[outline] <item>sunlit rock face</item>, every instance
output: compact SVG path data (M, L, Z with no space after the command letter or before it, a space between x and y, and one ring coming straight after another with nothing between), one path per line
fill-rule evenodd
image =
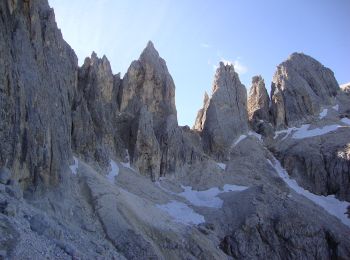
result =
M233 65L226 65L220 61L220 65L216 72L213 85L211 97L204 100L204 107L199 113L196 120L195 129L202 132L201 134L203 141L204 150L208 153L219 159L225 159L225 158L234 138L247 131L248 127L247 100L247 95L245 86L240 81L238 75L234 70Z
M306 120L311 116L319 113L322 105L328 105L332 104L333 99L339 89L339 86L334 76L333 72L311 57L300 53L293 53L289 58L278 66L273 78L271 89L271 111L273 116L275 127L281 128L295 124L301 121Z
M267 91L265 85L264 79L260 76L254 76L252 79L252 85L249 92L248 101L248 117L249 123L252 129L260 134L267 136L272 135L273 132L273 128L271 124L270 107L270 99Z
M349 94L339 90L333 105L323 107L321 115L315 112L311 121L300 126L276 131L269 122L268 99L262 78L254 77L249 103L249 115L248 119L246 92L232 66L221 63L216 73L211 97L205 94L203 107L199 112L193 129L178 126L174 98L174 85L164 62L159 56L152 43L148 44L138 61L134 61L124 79L112 73L107 57L98 58L94 52L79 69L73 50L63 41L46 0L0 0L0 259L95 259L346 259L350 259L349 178L350 139ZM275 96L285 108L281 113L285 122L289 99L298 99L282 88ZM311 71L324 79L319 70L312 67L315 62L309 62L303 70L293 67L299 76ZM326 93L322 98L333 101L332 94ZM263 124L263 129L252 123L252 119ZM293 69L284 80L286 86L290 75L294 75ZM260 136L256 132L261 130L267 135ZM315 83L319 88L323 84L321 80Z
M147 110L153 115L153 123L156 129L167 120L168 116L177 114L175 104L175 86L172 78L168 71L165 61L160 57L152 42L149 42L147 46L142 53L139 59L133 62L132 63L123 79L120 95L120 111L135 114L139 111L141 107L146 106Z
M260 120L269 121L270 117L269 116L269 96L266 89L264 79L260 76L254 76L252 79L252 85L249 92L248 101L248 114L249 120L250 122Z
M59 183L61 171L67 167L71 154L71 141L70 137L71 129L71 104L77 84L77 58L74 52L63 39L61 33L57 28L54 13L46 1L4 1L0 1L0 155L0 166L6 165L12 169L13 177L26 186L34 183L47 185Z

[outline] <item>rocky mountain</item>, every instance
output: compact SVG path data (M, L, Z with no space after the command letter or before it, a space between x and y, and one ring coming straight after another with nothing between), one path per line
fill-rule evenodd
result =
M212 94L210 98L205 95L203 108L198 113L194 129L201 132L204 150L218 160L223 160L227 159L227 155L233 139L248 130L247 101L247 95L245 87L240 81L237 73L235 72L232 64L225 64L221 61L216 72L212 90Z
M271 87L271 106L275 124L277 128L288 126L293 126L300 121L307 120L309 116L319 113L322 105L331 105L334 97L336 96L339 86L332 71L324 66L314 59L304 54L298 53L293 53L287 60L279 65L274 75Z
M24 186L30 186L34 184L54 185L59 183L60 173L68 164L72 157L71 144L71 104L77 84L77 58L74 52L62 38L61 32L57 28L53 10L48 6L47 1L1 1L1 15L0 26L1 30L0 53L0 77L1 81L0 104L1 109L0 138L1 145L0 156L1 165L5 165L12 170L13 177Z
M75 53L63 39L55 21L54 13L45 0L0 1L0 259L303 259L350 259L350 253L350 97L346 88L340 88L331 71L309 56L295 53L279 65L272 81L271 96L267 93L264 80L259 76L253 77L249 97L232 65L220 63L215 74L211 96L205 95L193 128L178 125L175 103L175 85L164 61L159 55L152 42L148 43L138 60L132 62L125 76L114 74L106 56L99 58L95 52L79 68Z

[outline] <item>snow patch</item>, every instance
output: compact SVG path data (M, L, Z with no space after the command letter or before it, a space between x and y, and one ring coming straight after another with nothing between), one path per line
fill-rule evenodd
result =
M262 141L262 139L261 135L256 133L257 132L252 131L249 131L248 134L250 136L254 136L255 137L260 141Z
M222 163L215 163L223 170L227 169L226 168L226 164Z
M239 144L237 143L239 143L246 138L247 138L247 135L240 135L237 140L233 143L232 147L236 147L235 146Z
M126 168L127 168L135 172L137 171L135 169L131 167L130 162L130 158L128 150L126 148L126 155L127 153L125 160L128 162L121 162L121 165Z
M78 160L77 158L73 156L74 162L74 164L69 166L71 171L74 176L75 174L76 176L77 172L79 165Z
M339 125L328 125L321 128L316 128L309 130L308 129L310 125L304 125L298 129L293 135L292 138L296 139L300 139L317 136L323 135L336 130L341 126Z
M156 205L156 207L164 211L169 215L177 222L187 225L197 225L205 222L204 216L201 215L197 213L192 209L185 204L174 200L166 204L160 205Z
M115 180L115 177L117 177L119 173L119 168L116 162L112 160L110 160L110 163L111 169L107 176L106 176L109 181L114 184Z
M338 104L334 106L331 108L337 111L339 110L339 105Z
M224 192L238 191L242 191L248 188L247 186L242 186L230 184L225 184L223 188Z
M350 226L350 219L346 216L347 208L350 204L350 203L336 199L334 195L324 196L314 194L298 185L298 183L293 179L291 179L286 171L281 165L279 161L275 157L272 163L269 159L268 161L271 166L275 169L278 174L289 187L299 194L304 196L315 203L323 208L330 214L336 217L344 223L345 225Z
M319 115L319 119L324 119L322 118L326 117L327 113L328 113L328 109L323 109L323 110Z
M340 121L345 124L350 126L350 119L345 117L340 120Z
M320 128L316 128L309 130L310 124L305 124L298 128L296 127L289 128L284 130L276 131L275 134L274 139L276 139L279 135L284 133L286 135L282 138L282 142L284 140L292 133L292 138L296 139L300 139L318 136L323 135L336 130L340 127L343 127L340 125L328 125ZM343 120L345 121L341 120L341 121L346 124L350 125L350 120L348 119Z
M229 184L225 184L222 191L216 187L211 188L207 190L201 191L193 190L192 187L188 186L180 186L185 190L177 195L183 197L187 200L192 204L196 206L202 207L221 208L223 204L223 203L222 199L218 198L217 196L222 193L226 192L235 191L241 191L246 189L249 187L243 186L233 185Z
M281 134L285 134L285 135L282 139L282 141L286 139L289 136L292 131L296 129L294 126L293 128L289 128L284 130L280 130L275 132L274 139L275 139Z

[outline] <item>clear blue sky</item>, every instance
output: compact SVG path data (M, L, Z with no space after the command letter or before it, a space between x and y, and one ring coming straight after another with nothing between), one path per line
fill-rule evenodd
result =
M79 59L79 65L94 51L101 57L105 54L111 63L113 72L124 74L132 61L137 59L149 40L152 40L160 54L166 61L176 86L176 100L179 124L192 126L197 112L202 105L203 94L205 90L210 94L214 73L214 69L220 60L228 60L235 64L243 84L249 89L252 76L259 74L263 76L269 92L272 77L277 65L284 60L293 52L303 52L315 58L333 70L340 85L350 81L350 0L292 0L288 1L278 0L215 0L134 0L49 0L50 4L55 10L57 23L65 39L75 51Z

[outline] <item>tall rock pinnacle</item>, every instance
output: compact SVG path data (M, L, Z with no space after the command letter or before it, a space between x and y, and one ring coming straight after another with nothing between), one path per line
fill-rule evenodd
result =
M322 105L331 105L332 99L337 93L339 86L334 76L333 72L311 57L304 54L297 53L293 53L289 58L278 66L273 79L271 89L272 113L276 127L279 128L292 125L298 122L306 119L310 116L317 114L320 110Z
M203 129L204 123L206 118L205 111L207 110L209 102L209 97L206 91L204 94L203 107L198 111L194 126L193 125L193 129L194 129L198 131L202 131Z
M216 72L213 85L211 98L206 100L203 109L198 114L194 128L195 130L202 131L203 144L206 152L215 156L219 159L224 159L231 144L234 138L248 129L247 100L247 95L245 87L240 81L238 75L234 70L233 65L226 65L220 61L220 65Z
M81 154L85 160L94 160L105 166L109 165L109 159L110 155L115 155L116 124L115 119L118 108L117 99L119 89L121 82L119 75L113 75L109 61L105 56L98 58L96 53L92 53L91 58L86 58L83 65L78 72L78 89L73 103L72 112L72 147L76 153Z
M250 121L259 120L269 121L269 98L267 90L266 90L264 81L261 76L254 76L252 79L252 85L250 89L248 100L248 111L249 119Z
M172 78L169 73L165 62L159 55L152 42L149 42L138 60L133 62L132 63L123 79L120 95L120 108L122 112L128 112L136 115L142 106L146 106L147 110L152 114L154 126L156 128L166 121L168 116L177 114L175 104L175 86Z

